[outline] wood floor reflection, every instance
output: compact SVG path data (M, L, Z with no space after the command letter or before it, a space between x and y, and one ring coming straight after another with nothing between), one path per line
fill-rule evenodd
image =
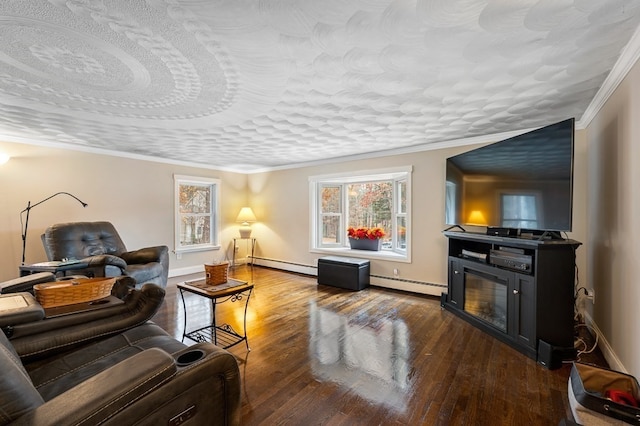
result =
M568 365L552 372L441 308L437 298L372 287L356 293L317 284L315 277L293 274L265 268L242 266L231 270L231 277L252 281L255 285L247 311L247 329L250 352L241 344L229 349L239 360L243 383L242 424L339 425L516 425L557 425L561 419L570 416L567 398ZM166 300L154 321L178 338L182 338L184 315L174 278L168 287ZM210 323L209 301L190 294L186 296L189 329ZM242 308L239 304L227 303L218 307L218 321L230 324L237 330L242 330Z

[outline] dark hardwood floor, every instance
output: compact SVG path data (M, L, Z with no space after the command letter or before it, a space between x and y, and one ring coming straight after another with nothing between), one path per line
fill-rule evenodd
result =
M242 266L231 270L230 276L256 283L248 306L247 329L250 352L243 343L229 349L239 361L243 384L242 424L247 425L516 425L557 425L562 418L571 418L567 397L568 364L557 370L549 370L441 308L438 298L372 287L356 293L317 284L316 278L259 267ZM182 338L184 313L175 283L183 279L171 279L163 306L153 320L178 338ZM210 321L208 300L187 294L188 328L203 326ZM227 323L242 331L242 309L239 303L228 303L218 306L218 321Z

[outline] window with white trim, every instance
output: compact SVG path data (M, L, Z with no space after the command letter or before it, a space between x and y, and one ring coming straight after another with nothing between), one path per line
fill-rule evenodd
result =
M412 167L378 170L346 174L310 177L311 224L311 233L312 249L326 250L337 249L341 250L350 249L346 231L350 227L378 227L384 229L385 235L382 239L380 254L395 254L407 259L410 233L411 177Z
M217 179L178 175L174 175L175 215L175 252L209 250L219 248L219 240L218 236L220 225L219 202L221 181Z

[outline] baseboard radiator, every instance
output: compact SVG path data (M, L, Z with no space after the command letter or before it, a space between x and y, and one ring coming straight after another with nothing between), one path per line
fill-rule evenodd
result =
M374 286L429 295L433 296L440 297L441 293L447 289L447 285L426 282L417 280L371 274L370 279L370 284ZM255 265L313 276L317 276L317 266L260 257L254 257L253 262Z

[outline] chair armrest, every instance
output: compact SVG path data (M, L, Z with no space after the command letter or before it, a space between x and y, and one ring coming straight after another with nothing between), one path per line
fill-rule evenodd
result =
M168 420L182 417L189 419L189 424L222 424L234 426L240 424L241 394L240 375L236 359L231 353L210 343L199 343L172 355L167 354L159 349L148 349L129 358L56 397L18 419L14 425L54 425L101 424L106 420L110 424L170 424ZM186 364L178 362L184 354L202 351L202 357Z
M19 324L42 320L44 317L44 310L31 293L24 292L0 295L0 325L7 337L11 337L13 326Z
M146 284L140 289L131 291L130 295L124 299L125 303L88 312L82 312L23 324L15 325L12 329L11 343L24 362L29 362L77 347L81 345L119 333L144 323L153 317L163 302L165 293L164 289L154 284Z
M153 262L160 262L163 256L168 256L168 246L154 246L126 252L120 253L120 257L124 259L127 264L141 264Z
M164 393L158 389L171 380L176 373L177 369L174 358L160 349L151 348L130 357L85 381L23 416L18 419L14 424L50 425L98 424L124 409L133 402L154 392Z
M110 265L115 266L119 268L123 271L126 269L127 263L125 260L117 256L107 254L91 256L81 259L82 262L86 262L90 268Z
M0 283L0 293L2 294L6 293L25 292L33 292L33 285L41 283L50 282L55 281L55 274L48 272L41 272L24 276Z

